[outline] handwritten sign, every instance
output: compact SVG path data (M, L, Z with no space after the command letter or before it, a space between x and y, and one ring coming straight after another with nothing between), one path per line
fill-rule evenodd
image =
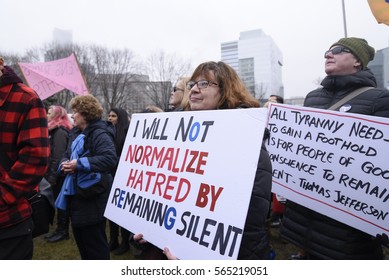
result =
M279 104L270 104L268 126L271 136L267 144L273 167L273 192L344 223L373 235L385 233L389 234L389 169L387 161L389 148L389 119L370 116Z
M106 217L135 233L143 233L146 240L161 248L168 246L179 259L236 259L238 254L254 180L266 119L266 109L237 109L233 110L136 114L133 115L105 213Z
M77 94L82 95L89 94L74 54L69 56L69 57L53 61L38 63L18 63L30 87L34 89L42 100L47 98L62 90L67 89Z

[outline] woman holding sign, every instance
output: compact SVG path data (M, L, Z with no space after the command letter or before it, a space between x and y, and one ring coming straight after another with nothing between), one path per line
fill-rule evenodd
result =
M223 62L215 62L211 61L200 64L195 70L187 84L189 91L189 104L190 110L240 109L245 108L260 107L259 103L246 88L243 82L233 68ZM268 231L266 225L266 221L270 205L271 196L272 174L272 169L271 162L264 143L262 145L259 162L257 168L247 216L238 257L238 259L270 259L271 249L269 244Z

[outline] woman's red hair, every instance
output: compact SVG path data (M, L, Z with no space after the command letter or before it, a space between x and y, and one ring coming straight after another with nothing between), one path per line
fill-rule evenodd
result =
M48 123L48 126L49 130L53 129L57 127L62 126L67 129L71 130L73 126L68 116L66 109L61 106L57 105L53 105L48 108L52 109L53 114L51 119Z

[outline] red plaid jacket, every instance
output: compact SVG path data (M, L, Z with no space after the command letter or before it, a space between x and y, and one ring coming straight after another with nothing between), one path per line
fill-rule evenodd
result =
M21 79L13 72L11 68L4 67L4 75L0 77L0 142L1 148L8 156L11 160L12 164L11 170L7 172L4 167L0 165L0 230L22 222L31 216L31 209L29 204L25 197L32 193L43 176L46 172L49 154L49 144L46 111L42 102L35 91L21 83Z

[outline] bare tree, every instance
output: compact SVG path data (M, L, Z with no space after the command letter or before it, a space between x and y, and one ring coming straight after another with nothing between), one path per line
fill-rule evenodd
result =
M190 62L177 57L173 54L167 54L163 51L157 51L149 57L144 68L146 75L139 74L141 71L140 65L133 53L128 49L116 49L112 50L96 45L83 46L75 44L61 45L54 43L43 45L39 51L35 50L29 50L24 57L13 55L8 56L11 63L15 64L21 61L29 62L48 61L56 60L67 57L74 53L77 59L88 88L89 92L97 97L101 102L106 112L113 107L121 107L131 113L140 111L148 105L155 105L165 110L168 109L168 103L173 83L175 83L179 78L188 74L190 67ZM74 97L74 93L66 89L53 95L45 100L46 106L53 104L58 104L68 109L70 99Z
M150 76L150 81L148 85L148 89L145 94L149 97L154 104L164 110L168 110L168 104L173 84L181 77L187 75L191 67L190 62L178 57L174 54L167 54L162 49L151 54L148 58L146 62L146 73Z
M267 87L263 84L265 83L258 83L260 84L255 84L254 93L254 97L262 103L266 101Z
M103 105L107 111L113 107L121 107L128 110L127 102L128 98L131 98L131 83L135 81L138 75L136 74L139 70L139 66L133 54L129 49L119 50L120 49L109 50L103 47L95 45L91 47L91 61L94 66L98 79L94 82L97 86L96 91L96 95L103 97Z
M1 58L2 56L5 62L5 65L9 65L9 66L13 65L17 65L17 63L21 61L21 56L15 53L6 52L0 51L1 55Z
M67 57L74 53L76 57L84 79L88 88L89 93L96 96L102 103L107 112L112 106L120 106L127 110L127 99L129 92L129 86L135 74L134 73L137 68L133 54L128 49L120 50L110 50L104 47L95 45L83 46L75 44L71 44L63 46L53 43L44 46L43 50L45 61L51 61ZM47 99L46 103L54 103L59 104L67 108L70 100L76 94L66 89L58 93Z
M24 63L30 63L39 62L41 57L40 53L41 53L39 49L37 48L33 48L31 49L27 49L25 53L26 54L21 55L13 53L5 53L1 52L6 62L6 65L9 65L15 72L21 79L22 77L23 83L24 83L28 85L28 83L23 74L19 65L19 63L23 62ZM54 103L53 100L45 100L44 102L46 106L47 107ZM54 101L56 101L55 98Z
M22 56L19 55L15 53L5 52L0 52L2 57L4 58L5 64L6 65L13 69L18 76L22 78L24 78L20 69L18 65L18 63L22 61Z
M27 49L26 52L23 56L21 61L19 62L30 62L32 63L41 61L41 54L39 48L29 48L31 49Z
M43 56L45 61L52 61L68 57L73 53L77 54L82 47L75 44L69 44L64 46L54 43L45 44L42 49ZM56 104L60 105L69 110L69 101L76 95L68 89L65 89L61 91L46 99L45 102L48 106L52 104Z
M4 52L0 52L5 61L5 64L11 67L19 77L20 77L24 80L25 84L26 82L19 66L18 63L23 62L30 63L34 62L39 61L39 50L37 49L28 49L24 55L20 55L15 53Z

